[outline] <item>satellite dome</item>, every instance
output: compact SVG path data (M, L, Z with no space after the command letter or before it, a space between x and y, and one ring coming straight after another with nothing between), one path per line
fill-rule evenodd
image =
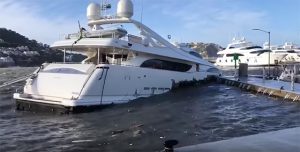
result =
M101 19L101 14L100 16L101 10L101 8L99 4L95 3L90 3L87 8L87 19L90 20L97 20Z
M118 2L117 9L117 15L118 17L131 18L133 15L133 4L131 0L121 0Z

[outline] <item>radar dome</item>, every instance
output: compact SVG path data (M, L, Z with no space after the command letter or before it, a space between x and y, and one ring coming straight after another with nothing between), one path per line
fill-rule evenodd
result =
M133 4L131 0L119 0L117 7L117 15L118 17L131 18L133 15Z
M101 14L100 16L101 9L100 5L96 3L90 3L87 8L87 19L90 20L97 20L101 19Z

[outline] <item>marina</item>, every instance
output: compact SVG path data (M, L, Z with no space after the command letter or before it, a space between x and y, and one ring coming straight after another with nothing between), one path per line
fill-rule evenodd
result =
M275 30L271 15L278 17L282 14L272 11L278 3L265 6L260 9L261 3L253 8L249 7L253 2L242 2L228 5L226 1L221 0L216 3L211 1L206 3L194 1L188 3L165 1L156 2L124 0L93 2L80 2L69 4L64 1L53 4L50 9L44 2L28 2L34 9L22 2L0 2L0 8L8 12L7 7L17 12L27 10L21 13L26 21L40 24L38 28L32 23L29 34L39 31L35 36L51 39L51 45L30 39L12 30L0 27L0 152L47 151L85 152L108 151L190 152L194 151L221 152L257 151L262 152L300 151L300 49L294 41L299 39L286 39L287 35L292 36L291 32L283 30L281 23L277 22L279 29ZM228 44L225 38L239 30L244 31L250 38L235 36ZM263 32L267 37L255 36L248 31ZM8 13L13 20L20 21L13 13ZM59 34L59 38L51 37L52 33ZM291 29L298 24L289 24ZM33 15L33 19L27 19L28 15ZM22 28L26 29L27 24L22 24ZM17 9L19 5L27 9ZM209 12L200 12L207 8ZM238 11L237 6L244 9ZM56 27L57 31L50 30ZM287 32L284 38L283 32Z
M300 139L299 135L300 131L300 130L299 126L298 128L294 128L277 131L265 133L249 136L237 138L233 138L233 139L215 142L185 147L176 149L177 152L192 152L196 151L219 152L241 152L239 151L248 152L254 152L252 151L261 152L268 152L272 151L272 152L295 151L300 151L299 141Z
M101 109L88 113L69 115L57 115L50 113L38 113L23 111L16 111L11 95L17 89L23 86L20 84L15 84L6 89L1 89L0 98L1 98L0 107L0 151L22 151L26 149L29 151L39 151L43 150L54 151L93 151L97 150L104 151L159 151L163 150L163 143L169 139L177 139L179 143L176 147L181 147L210 142L230 139L235 137L239 137L300 126L300 119L299 102L287 102L279 98L275 98L260 94L243 91L239 88L216 83L211 83L197 86L181 88L162 95L153 96L149 98L144 98L125 104L115 105L108 108ZM0 69L2 73L6 73L6 75L1 77L3 82L15 77L29 74L35 70L35 68L10 68L8 69Z
M220 78L220 82L225 84L228 85L237 87L243 90L252 92L256 93L260 93L268 96L279 97L284 100L290 100L295 102L299 102L300 100L300 84L298 83L285 82L276 80L265 80L261 78L249 77L234 78L232 77L222 77L224 78Z

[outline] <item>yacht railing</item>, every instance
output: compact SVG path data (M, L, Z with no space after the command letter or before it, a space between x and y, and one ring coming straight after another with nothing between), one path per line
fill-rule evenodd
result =
M16 83L24 81L29 78L35 75L35 73L31 74L17 78L4 83L1 85L0 84L0 88L3 88L11 85Z
M109 38L116 39L127 41L129 42L142 44L142 37L140 36L138 36L130 34L125 34L124 36L120 36L120 33L116 32L113 32L109 34L105 33L101 34L102 33L92 33L87 32L83 33L83 38L101 38L106 39L104 38L111 39ZM80 33L73 33L71 34L67 34L65 37L65 39L72 39L76 40L76 39L80 38Z

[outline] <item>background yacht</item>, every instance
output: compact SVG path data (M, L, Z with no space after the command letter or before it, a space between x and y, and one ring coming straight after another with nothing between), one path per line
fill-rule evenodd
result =
M287 54L277 54L273 52L268 49L264 49L260 46L253 45L252 43L245 40L245 38L238 39L234 38L231 43L227 45L227 46L224 50L220 51L217 53L218 57L216 61L215 65L220 66L235 66L234 55L238 55L237 65L240 63L245 63L249 65L250 66L264 66L269 64L269 52L270 54L270 65L275 65L279 63L286 55Z
M283 43L285 44L281 46L271 46L272 53L273 52L277 54L286 54L286 56L280 61L284 63L295 62L300 62L300 48L296 45L292 43L288 42L285 42L287 43ZM268 42L267 42L265 44L264 42L264 47L266 50L269 46L268 47Z
M59 49L65 52L69 50L86 54L88 57L79 64L69 63L57 63L45 64L32 75L27 81L23 93L15 93L14 98L17 102L19 108L28 108L27 104L40 103L60 106L71 110L77 107L88 106L102 105L114 103L123 103L141 97L146 97L167 92L182 82L197 81L203 80L211 76L219 75L219 71L210 63L200 58L190 54L180 47L175 46L141 23L131 18L133 15L133 5L131 0L120 0L118 4L116 16L104 16L100 15L102 6L92 2L87 9L88 26L91 28L87 31L81 27L79 33L71 34L67 35L65 39L55 42L51 47L55 49ZM140 35L131 34L124 28L128 24L133 25Z

